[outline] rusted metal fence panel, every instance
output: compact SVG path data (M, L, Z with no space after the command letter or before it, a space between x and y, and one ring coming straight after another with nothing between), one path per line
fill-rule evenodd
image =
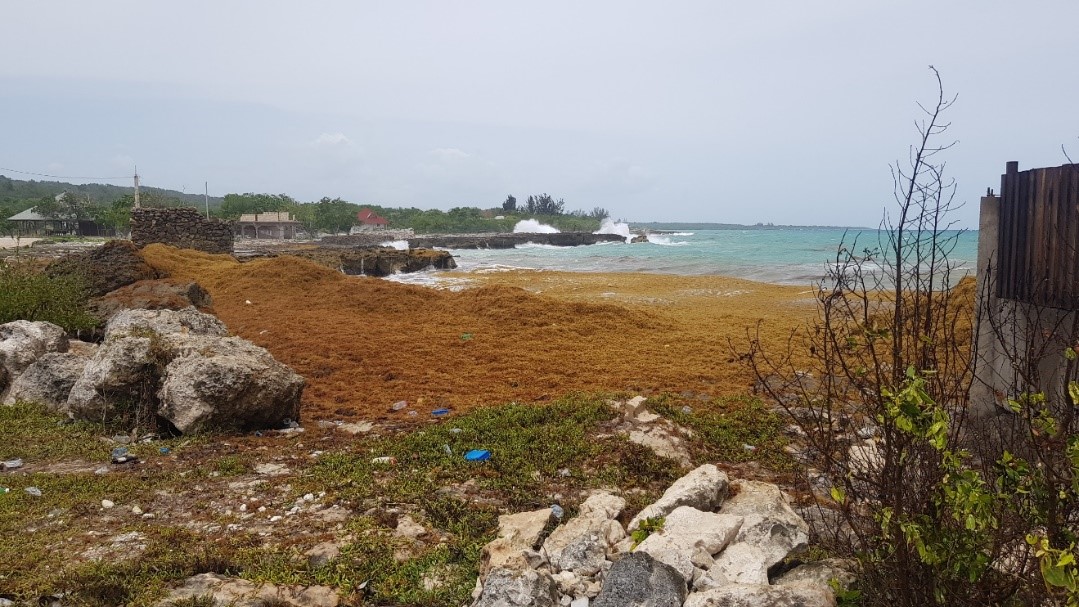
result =
M998 241L997 296L1006 299L1070 310L1079 310L1079 163L1018 172L1018 162L1009 162L1002 178Z

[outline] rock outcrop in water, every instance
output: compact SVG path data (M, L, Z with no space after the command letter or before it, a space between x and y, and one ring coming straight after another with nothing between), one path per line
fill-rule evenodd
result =
M341 271L349 275L364 275L381 277L397 273L411 273L429 268L442 269L455 269L457 264L449 252L429 249L414 249L402 250L389 247L363 248L337 248L321 247L316 249L295 251L289 253Z
M579 246L596 244L602 242L624 242L626 238L617 234L595 234L588 232L559 232L557 233L502 233L451 235L429 235L410 237L408 241L410 247L421 248L478 249L509 249L521 244L531 243L558 246ZM321 244L327 246L370 247L384 243L387 238L373 234L356 234L345 236L327 236L322 239Z

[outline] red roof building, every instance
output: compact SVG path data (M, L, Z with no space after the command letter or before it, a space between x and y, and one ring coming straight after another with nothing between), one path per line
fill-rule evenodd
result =
M369 209L363 209L357 213L357 219L360 225L374 228L375 227L381 228L388 227L388 221L384 218L378 215Z

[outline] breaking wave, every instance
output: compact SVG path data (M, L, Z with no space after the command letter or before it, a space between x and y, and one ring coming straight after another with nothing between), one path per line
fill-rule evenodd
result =
M549 225L540 223L539 221L532 219L519 221L514 227L513 232L516 233L559 233L561 230Z

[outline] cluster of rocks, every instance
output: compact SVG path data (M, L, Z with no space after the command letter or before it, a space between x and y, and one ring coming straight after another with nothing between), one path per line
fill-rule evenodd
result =
M193 249L209 253L220 253L231 254L233 250L233 226L231 222L205 218L198 209L190 207L179 208L145 208L133 209L131 220L131 241L140 248L152 243L161 243L182 248Z
M338 270L348 275L363 275L380 277L394 274L415 272L430 268L439 269L453 269L457 267L453 256L447 251L420 248L400 249L389 247L357 248L320 248L290 251L289 254L305 258Z
M473 607L556 607L644 607L835 606L835 595L830 583L834 579L844 586L852 580L849 563L825 561L787 568L787 559L809 546L808 525L793 511L781 489L772 484L744 480L731 481L713 465L704 465L676 481L659 500L643 509L625 528L616 519L625 507L625 499L605 492L594 493L580 507L578 516L559 525L544 538L552 518L551 509L500 516L498 537L484 548L482 568L475 592Z
M417 248L480 249L509 249L525 243L546 244L556 246L576 246L596 244L602 242L624 242L626 237L616 234L595 234L588 232L558 232L554 233L498 233L476 234L439 234L408 237L409 246ZM356 235L328 236L321 240L322 245L337 246L372 246L370 234L357 234Z
M100 421L112 419L136 407L170 423L178 432L187 433L211 428L235 430L280 426L298 418L303 378L273 358L268 351L238 337L229 337L227 329L217 318L188 307L180 311L128 309L115 314L107 323L100 346L68 339L61 327L45 322L14 321L0 326L0 397L6 405L19 401L35 401L77 419Z

